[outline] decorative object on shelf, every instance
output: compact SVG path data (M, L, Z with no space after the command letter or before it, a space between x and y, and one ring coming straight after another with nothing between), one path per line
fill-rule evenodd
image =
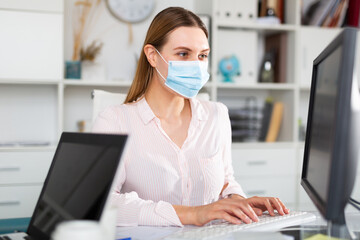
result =
M274 82L275 75L274 70L275 66L276 52L273 50L269 50L271 51L266 52L264 56L264 58L262 62L259 77L259 82L266 83L270 83Z
M81 76L82 78L87 80L96 79L105 79L105 69L104 65L100 62L96 61L96 58L100 53L103 43L95 40L90 45L85 48L81 48L80 54L80 58L82 63L81 72Z
M65 78L68 79L81 79L81 61L66 61L65 64Z
M241 67L240 63L238 59L235 55L231 55L233 56L222 58L219 63L219 68L220 72L223 76L223 82L234 82L233 77L234 76L240 76L241 74Z
M287 58L287 34L285 33L278 33L276 34L272 34L268 36L266 36L265 41L265 52L274 52L274 64L273 68L274 72L274 77L273 82L278 83L285 83L286 81Z
M113 16L117 19L128 24L129 32L129 44L132 44L133 40L133 35L132 24L137 23L143 21L149 17L153 11L155 6L155 0L131 0L133 1L125 0L106 0L106 4L108 9Z
M81 132L91 132L92 128L92 121L90 120L81 120L77 122L78 131Z
M284 0L260 0L259 3L259 15L258 13L259 18L257 20L258 23L267 24L277 24L284 23Z
M74 2L73 11L73 35L74 41L73 46L72 61L66 61L65 78L81 79L81 50L86 39L92 26L98 17L100 12L99 7L102 1L100 0L78 0Z

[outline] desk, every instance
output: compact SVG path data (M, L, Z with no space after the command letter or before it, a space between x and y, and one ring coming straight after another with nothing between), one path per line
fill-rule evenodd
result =
M192 228L197 228L194 226L185 226L184 228L174 227L157 227L141 226L136 227L117 227L117 238L121 238L130 237L134 240L159 240L178 231L185 231ZM305 239L310 236L319 233L323 233L326 229L326 222L322 219L318 213L315 213L317 217L313 222L301 225L298 231L299 239ZM352 231L360 232L360 213L356 212L350 212L352 213L347 213L346 218L348 228ZM225 237L221 237L221 240L233 240L240 239L230 233ZM294 231L282 231L283 235L285 233L291 234ZM359 240L360 240L359 232L357 236Z

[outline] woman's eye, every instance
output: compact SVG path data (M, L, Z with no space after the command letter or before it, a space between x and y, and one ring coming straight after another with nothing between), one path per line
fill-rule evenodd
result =
M186 57L188 54L185 52L181 52L177 54L182 57Z
M206 54L202 54L198 56L200 57L198 58L203 59L205 59L209 56Z

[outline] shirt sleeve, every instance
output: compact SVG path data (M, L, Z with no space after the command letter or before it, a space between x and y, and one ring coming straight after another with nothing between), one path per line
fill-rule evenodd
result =
M111 192L111 203L118 209L117 226L136 226L140 225L157 226L174 226L183 227L183 226L173 207L170 203L162 201L157 202L141 199L136 192L121 193L121 189L126 179L126 169L127 159L125 150L123 154L122 160L119 171L116 177L116 187ZM119 122L119 113L113 109L107 109L98 115L91 131L101 133L121 133L125 132L121 128ZM129 136L128 141L131 141L131 136Z
M220 126L224 126L224 132L223 130L224 138L223 158L224 164L224 171L225 175L224 184L228 183L228 186L222 191L221 198L225 198L231 194L237 194L241 196L246 197L245 193L239 183L235 180L234 176L234 172L232 164L232 156L231 152L232 150L232 139L231 126L227 107L224 104L220 103L219 112Z

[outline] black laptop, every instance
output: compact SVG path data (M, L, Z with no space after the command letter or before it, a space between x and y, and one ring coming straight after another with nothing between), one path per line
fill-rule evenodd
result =
M5 239L12 239L16 240L21 239L46 240L50 239L51 235L57 224L63 221L77 219L100 220L102 213L107 202L112 183L119 165L121 156L127 139L126 135L82 133L63 133L58 144L52 163L44 184L26 233L17 233L0 235L0 240Z

